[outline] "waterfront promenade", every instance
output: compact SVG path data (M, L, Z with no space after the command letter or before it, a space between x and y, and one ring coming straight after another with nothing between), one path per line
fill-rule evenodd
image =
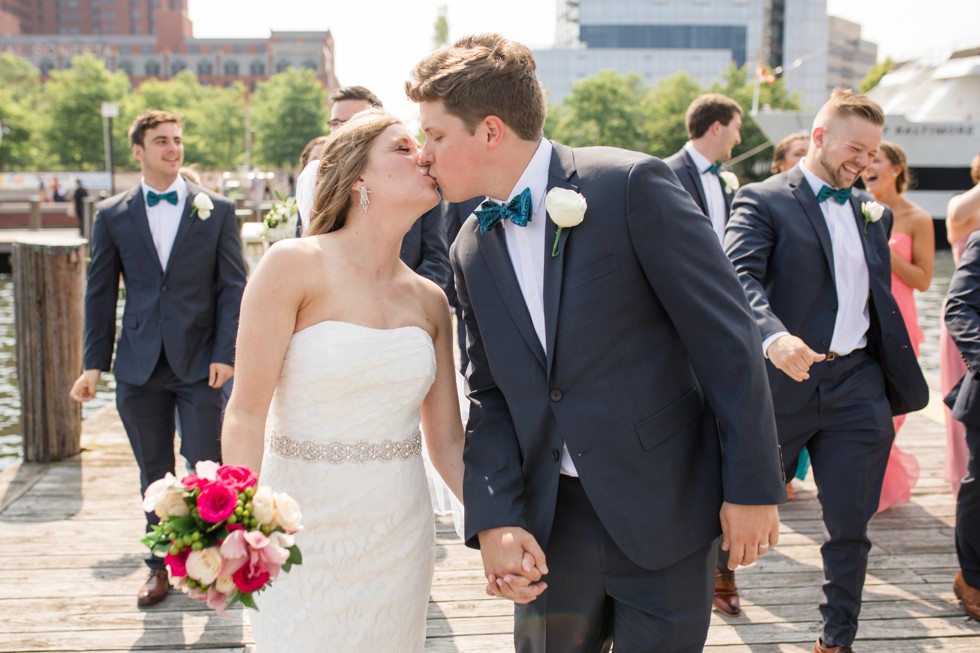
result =
M225 619L175 591L163 603L142 611L135 606L135 591L144 577L141 508L133 490L137 485L137 470L118 418L110 406L84 422L83 454L68 461L49 465L15 465L0 474L0 652L161 651L195 650L216 653L254 650L246 614L238 609ZM900 446L918 457L923 473L910 504L893 508L872 520L873 549L856 652L980 651L980 624L965 617L952 595L951 584L957 566L953 542L954 503L941 474L945 435L937 393L928 409L909 417L899 437ZM711 653L743 653L810 652L819 627L821 525L814 485L808 479L796 499L783 508L780 545L751 569L738 572L745 614L735 619L713 615L706 650ZM511 652L511 604L485 596L478 553L464 548L447 521L438 519L436 571L429 609L427 652Z

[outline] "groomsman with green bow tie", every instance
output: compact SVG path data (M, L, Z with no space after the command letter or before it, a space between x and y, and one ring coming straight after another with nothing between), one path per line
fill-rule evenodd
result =
M81 402L93 399L102 371L109 370L113 356L120 274L125 285L126 297L114 366L117 407L140 469L141 493L153 482L174 471L175 408L179 410L182 429L182 451L190 463L220 459L221 388L234 374L234 349L245 274L237 222L232 203L189 182L178 174L184 158L180 119L165 111L149 110L137 117L129 132L133 156L140 162L141 184L103 202L96 213L91 236L91 257L85 303L84 369L71 390L71 398ZM167 573L162 560L151 555L145 560L151 573L137 595L138 606L149 606L167 597ZM147 529L159 521L155 514L147 512Z
M867 524L877 509L885 470L894 435L892 416L920 409L928 402L928 391L912 349L904 323L890 291L890 212L864 192L851 189L879 148L884 120L882 109L866 96L837 89L815 118L808 153L794 169L738 190L726 231L725 248L739 276L761 332L784 464L793 464L803 446L809 450L828 537L821 549L825 574L822 634L814 644L814 653L848 653L855 638L869 551ZM787 478L796 470L784 469Z

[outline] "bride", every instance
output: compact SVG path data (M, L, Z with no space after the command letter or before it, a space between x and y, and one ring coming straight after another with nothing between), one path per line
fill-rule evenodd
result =
M375 110L361 113L331 135L323 150L309 237L281 241L268 250L246 286L238 332L235 386L224 419L222 446L224 463L247 465L260 472L261 482L293 496L302 507L304 530L297 537L304 564L278 579L256 599L261 611L250 613L258 653L310 651L423 651L426 615L434 561L434 521L421 454L420 417L431 462L456 496L461 498L463 437L452 352L452 328L446 296L436 285L414 273L398 259L401 240L415 220L440 200L433 181L417 165L418 143L405 126L388 114Z

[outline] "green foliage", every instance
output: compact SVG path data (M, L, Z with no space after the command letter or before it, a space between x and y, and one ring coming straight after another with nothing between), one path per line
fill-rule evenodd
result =
M550 123L546 123L553 138L571 146L603 145L634 149L644 149L646 140L643 133L642 116L639 105L643 80L636 74L620 75L614 71L607 69L574 85L571 93L550 116Z
M251 125L255 135L254 144L255 161L261 165L276 168L286 168L294 166L303 148L309 140L325 133L327 116L325 90L312 70L287 69L258 84L251 103Z
M644 121L644 128L648 141L647 153L663 158L669 156L679 150L687 140L685 116L688 105L699 95L704 92L697 81L686 72L680 72L662 80L657 86L649 90L642 98L641 111Z
M889 56L886 59L874 65L861 82L860 89L862 93L866 93L877 86L884 75L893 70L895 63Z
M121 102L129 90L129 81L124 72L109 73L101 60L87 54L73 58L71 67L61 71L52 71L50 79L44 86L45 105L42 122L42 137L52 156L52 163L59 168L75 170L99 170L105 168L101 103L105 101Z
M2 132L0 136L0 170L35 169L40 157L36 138L40 125L37 115L37 110L40 100L40 75L38 70L27 61L8 53L0 53L0 120Z
M433 41L433 46L435 50L449 44L449 27L447 15L449 8L445 5L440 5L437 10L437 17L434 24Z

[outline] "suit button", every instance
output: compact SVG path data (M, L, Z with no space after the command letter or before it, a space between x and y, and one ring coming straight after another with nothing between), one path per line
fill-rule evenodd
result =
M162 285L164 286L161 286L161 292L167 292L168 288L166 285Z
M830 308L831 311L836 311L838 310L838 306L835 304L831 304L829 308Z
M561 391L557 389L550 390L549 396L552 401L556 402L561 401L563 395Z
M821 345L825 348L829 347L830 343L830 340L828 339L824 339L821 341Z
M555 462L559 462L560 460L560 454L559 450L553 448L552 453L552 457Z

